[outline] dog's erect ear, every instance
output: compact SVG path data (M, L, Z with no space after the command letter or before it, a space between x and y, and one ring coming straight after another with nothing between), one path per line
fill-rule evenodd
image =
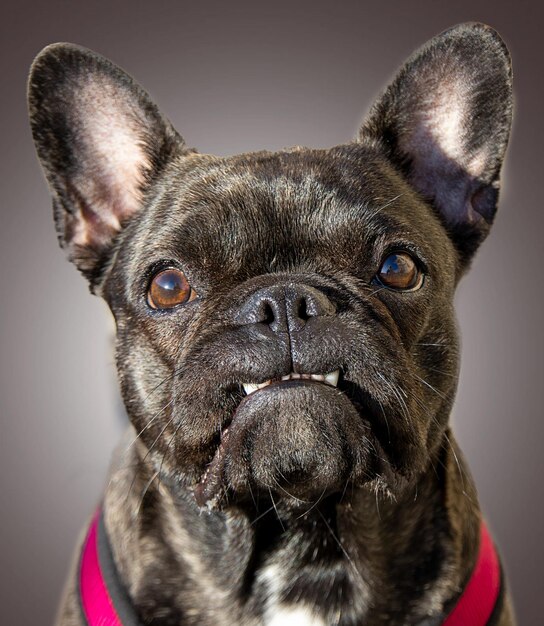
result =
M494 30L482 24L460 24L435 37L409 59L371 110L359 133L358 141L378 145L418 192L434 206L453 239L463 261L467 262L488 232L496 211L499 175L510 131L512 111L512 82L510 56L504 43Z
M103 57L78 46L61 43L46 47L34 60L29 79L29 106L31 125L36 147L52 191L56 226L61 246L67 249L69 257L90 281L92 287L96 286L116 235L128 219L141 209L146 187L159 175L166 164L174 155L188 152L181 138L142 89L126 73Z

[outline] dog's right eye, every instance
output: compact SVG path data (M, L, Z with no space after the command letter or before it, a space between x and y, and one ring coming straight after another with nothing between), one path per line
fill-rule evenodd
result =
M192 288L184 274L181 270L174 268L169 268L159 272L152 278L147 295L147 301L150 307L154 309L169 309L190 301L197 297L196 293Z
M412 291L418 289L421 285L423 281L423 276L413 258L407 252L399 251L388 255L383 262L378 273L375 278L377 283L394 290L405 291Z

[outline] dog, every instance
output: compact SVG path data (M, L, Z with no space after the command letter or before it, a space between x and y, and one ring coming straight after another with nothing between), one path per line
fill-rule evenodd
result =
M59 614L59 624L247 625L515 625L515 619L497 553L481 514L473 481L448 423L458 381L459 349L453 306L455 288L492 225L497 207L500 174L513 116L510 54L498 34L485 24L460 24L436 36L411 56L372 107L354 141L328 149L294 148L219 158L190 149L146 93L127 73L92 51L67 43L49 45L35 58L29 80L29 112L34 140L53 198L54 217L60 245L88 281L91 292L107 300L116 322L116 362L131 431L115 459L102 503L85 533Z

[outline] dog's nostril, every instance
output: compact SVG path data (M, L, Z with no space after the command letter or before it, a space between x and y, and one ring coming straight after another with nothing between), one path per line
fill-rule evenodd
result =
M304 321L308 320L310 316L307 309L307 302L305 298L300 298L297 303L296 310L296 314L297 318Z
M265 324L270 324L275 321L275 316L274 311L272 307L269 302L264 302L263 305L262 318L262 322L267 323Z

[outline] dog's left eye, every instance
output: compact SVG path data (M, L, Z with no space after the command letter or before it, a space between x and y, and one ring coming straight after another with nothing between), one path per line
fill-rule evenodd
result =
M419 288L423 281L423 275L412 257L407 252L395 252L386 257L381 266L375 278L378 283L387 287L398 290L415 290Z
M158 272L153 278L150 284L147 295L148 305L154 309L169 309L192 300L197 296L182 271L174 268L170 268Z

